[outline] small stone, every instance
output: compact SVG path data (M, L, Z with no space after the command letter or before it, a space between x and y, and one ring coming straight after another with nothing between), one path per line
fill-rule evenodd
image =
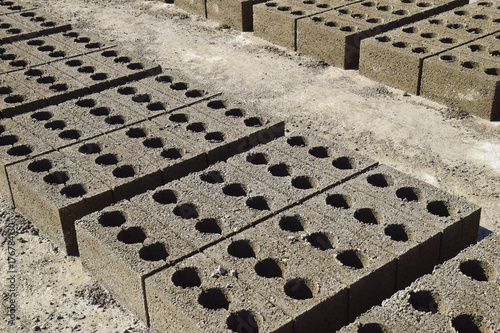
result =
M222 266L218 266L216 269L216 273L224 275L228 274L227 273L227 272Z

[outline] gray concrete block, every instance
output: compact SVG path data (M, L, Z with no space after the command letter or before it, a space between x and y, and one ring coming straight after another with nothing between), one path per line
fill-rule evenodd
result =
M26 10L33 10L35 9L32 5L28 5L20 4L18 1L17 3L12 1L2 1L2 3L0 3L0 15L5 15L11 13L13 13Z
M413 326L407 321L400 317L397 312L387 308L379 306L375 306L358 317L354 322L338 331L340 333L352 333L375 332L381 332L404 333L413 332L417 331L417 327Z
M93 176L80 168L59 152L54 152L7 167L7 172L9 179L14 203L17 209L45 233L59 246L69 254L78 254L74 221L83 216L107 206L112 202L112 194L110 188Z
M433 186L403 174L387 166L381 166L350 181L349 184L354 187L384 201L403 212L434 226L442 232L442 237L440 255L441 262L454 256L465 247L476 242L479 225L480 213L480 208L473 204L440 190Z
M162 171L146 159L136 158L140 155L139 151L135 151L124 142L117 142L112 140L106 136L100 136L59 150L63 154L69 158L78 166L86 170L112 189L114 202L117 202L123 199L127 199L151 189L154 189L162 184Z
M200 253L189 258L146 279L145 284L151 328L158 332L266 332L293 333L293 324L291 318L284 313L242 282L236 277L229 274L213 260ZM216 273L223 270L227 273Z
M317 332L324 332L338 329L346 323L347 307L347 288L332 277L310 264L310 259L303 258L295 252L291 251L276 240L268 238L258 230L250 228L202 252L211 257L226 269L236 271L238 278L294 319L294 328L296 332L312 331Z
M147 322L147 310L145 305L144 286L145 277L161 269L169 266L194 253L195 249L180 238L162 223L150 218L147 214L132 205L127 201L123 201L89 215L76 222L76 227L82 265L107 289L114 294L117 299L141 319Z
M253 6L264 1L265 0L206 0L206 10L207 18L226 24L238 30L245 31L253 31Z
M0 100L0 117L5 118L12 117L19 114L35 110L44 107L48 103L44 96L27 86L23 82L25 78L20 76L19 72L15 72L16 75L11 75L15 73L11 73L0 77L0 91L1 95Z
M21 42L17 43L9 44L3 44L0 48L0 73L3 74L13 71L35 66L44 63L45 60L40 57L33 54L35 52L29 52L19 44L23 43Z

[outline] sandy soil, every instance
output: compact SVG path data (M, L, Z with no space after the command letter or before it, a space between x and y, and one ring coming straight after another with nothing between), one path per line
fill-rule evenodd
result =
M95 32L119 45L123 49L157 62L164 68L177 68L192 81L199 81L211 90L227 93L286 120L288 130L305 128L372 157L381 162L482 206L480 238L492 232L500 233L500 122L490 122L381 84L360 76L356 70L346 71L332 67L309 57L275 46L248 33L242 33L212 21L208 21L160 1L130 0L58 0L44 1L26 0L27 3L40 4L53 15L58 15L78 29ZM15 314L14 326L8 325L9 317L1 313L0 332L44 331L49 332L147 332L145 326L120 305L83 270L79 258L64 255L34 227L0 200L0 292L9 293L8 251L15 249Z

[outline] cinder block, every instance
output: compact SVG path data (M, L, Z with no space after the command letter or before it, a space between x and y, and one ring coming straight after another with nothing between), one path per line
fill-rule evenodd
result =
M76 222L76 228L82 262L83 266L107 289L123 304L140 318L147 322L147 311L145 303L144 286L144 278L195 253L195 249L180 238L162 223L157 221L125 200L99 211L88 215Z
M38 56L38 57L32 52L28 52L26 47L22 47L21 42L17 43L9 44L3 44L0 48L0 73L3 74L13 71L35 66L44 63L44 59Z
M344 284L349 287L348 316L350 322L360 314L389 296L395 291L397 266L395 256L370 243L368 234L355 234L347 229L343 221L349 218L342 215L335 221L312 213L316 207L303 205L285 211L274 217L257 225L256 229L277 239L295 253Z
M0 101L0 117L5 118L12 117L19 114L35 110L43 107L47 105L47 101L44 96L35 91L24 84L25 77L20 75L20 72L15 72L7 75L0 76L0 92L1 96Z
M499 235L492 233L494 234L491 234L487 237L479 242L477 245L478 248L483 249L494 254L496 256L500 256L500 236L497 236Z
M0 4L0 15L5 15L11 13L13 13L26 10L33 10L36 9L32 6L28 5L24 5L24 6L18 3L16 3L12 1L2 1Z
M171 267L146 278L145 285L151 328L158 332L204 332L208 331L227 332L264 332L294 333L292 319L238 279L238 278L227 273L227 271L211 259L201 253L193 256Z
M100 136L60 150L60 152L69 158L78 166L86 170L112 189L114 202L117 202L123 199L127 199L151 189L154 189L162 184L162 174L160 170L146 159L137 158L141 153L132 149L124 142L118 142L111 140L106 136Z
M358 317L354 322L338 331L340 333L352 333L375 332L382 332L403 333L416 332L418 329L398 315L397 311L379 306L375 306Z
M64 43L65 47L65 51L68 52L67 56L74 55L78 55L96 52L112 47L115 47L115 44L111 43L107 40L87 31L80 31L71 30L51 35L46 37L46 41L50 43L53 41Z
M369 194L374 197L380 199L405 213L410 215L441 230L442 234L440 257L441 262L454 256L465 247L476 242L479 226L480 208L473 204L440 190L433 186L426 183L410 177L387 166L379 166L379 167L350 181L350 185Z
M207 18L226 24L236 29L243 31L253 31L253 6L263 2L266 0L206 0L206 12Z
M74 223L78 218L107 206L112 203L112 194L110 189L95 177L80 168L59 152L53 152L33 159L12 165L7 168L14 203L17 209L45 233L59 246L69 254L74 254L78 253Z
M218 244L206 249L203 253L213 258L226 269L235 271L239 279L266 298L272 303L294 319L294 328L296 332L304 332L308 331L321 332L333 331L340 328L346 323L347 307L347 290L346 286L310 264L310 259L306 259L285 247L277 241L266 237L258 230L250 228Z

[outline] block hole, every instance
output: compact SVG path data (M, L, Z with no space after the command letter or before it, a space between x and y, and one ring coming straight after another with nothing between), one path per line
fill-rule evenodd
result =
M423 47L416 47L418 48L414 48L413 47L412 52L418 54L423 54L428 52L428 49Z
M447 37L448 38L442 38L439 40L441 43L448 44L453 44L457 42L455 39Z
M464 25L463 24L455 23L453 24L448 24L446 27L449 29L460 29L464 28Z
M173 82L173 78L169 76L163 75L162 76L158 76L154 79L158 82L165 83L169 83Z
M169 117L169 120L173 122L180 123L184 123L188 122L189 119L187 115L186 114L178 113L179 114L174 114Z
M293 147L305 147L309 144L306 138L301 136L294 136L287 139L288 146L289 145Z
M91 108L95 106L96 104L95 100L91 99L80 99L82 100L78 100L75 104L80 107Z
M83 66L77 69L78 72L81 73L91 74L95 72L95 68L91 66Z
M222 229L220 223L217 219L213 218L208 218L198 221L195 225L195 229L200 232L202 233L209 234L220 234L222 233Z
M205 135L205 140L206 140L212 143L216 143L223 142L225 139L225 134L221 132L210 132Z
M277 3L273 2L267 2L265 5L268 7L276 7L277 5Z
M121 125L125 123L125 119L121 116L120 115L116 115L116 116L107 117L104 122L110 125Z
M230 295L221 289L217 288L211 288L202 291L198 298L198 303L204 307L211 310L224 309L228 310L231 299Z
M185 267L185 268L178 270L173 274L171 279L174 285L178 287L185 288L190 288L197 287L201 286L202 280L202 276L199 272L197 268L193 267Z
M96 49L101 47L101 44L96 42L92 43L89 43L85 45L85 48L90 49Z
M31 153L32 153L32 149L29 146L25 145L21 145L14 147L10 148L7 152L8 155L15 156L25 156Z
M452 327L459 333L488 333L492 332L488 328L486 323L484 322L482 317L477 315L467 314L463 314L452 318L451 323Z
M146 139L143 141L143 145L148 148L154 148L152 149L161 148L166 144L162 138L157 137L155 138L150 138Z
M182 149L174 148L170 148L162 151L160 155L165 158L167 159L174 160L181 158L185 155L185 151Z
M468 33L475 34L481 34L485 31L483 29L479 28L471 28L466 30Z
M56 81L55 77L51 76L44 76L46 77L41 77L36 80L38 82L36 83L45 84L51 84L55 82Z
M385 11L389 11L391 10L391 6L381 5L383 6L379 6L378 5L377 10L387 12Z
M338 208L347 209L351 208L353 203L352 199L349 196L341 194L331 194L326 197L326 203L331 206Z
M401 242L405 242L411 239L413 239L413 232L407 227L401 224L391 224L387 226L386 226L384 230L385 235L390 236L391 240Z
M55 50L55 47L50 45L45 45L38 47L38 50L42 52L51 52Z
M224 102L220 100L216 100L208 103L207 104L208 107L214 109L222 109L227 107L227 104Z
M416 6L424 8L434 6L430 3L425 2L421 2L416 4L418 5Z
M367 182L371 185L377 187L383 188L393 186L394 182L393 178L388 175L380 174L374 174L367 177Z
M70 32L64 33L63 36L69 38L76 38L80 35L77 32L71 31Z
M118 57L114 59L115 64L116 63L122 64L127 63L128 63L132 60L128 57L123 56L119 57Z
M81 137L81 133L77 130L73 130L75 129L71 130L66 130L61 132L58 136L59 137L62 139L69 140L76 140L80 138Z
M277 260L272 258L268 258L258 262L254 267L254 269L257 274L258 275L262 277L269 278L279 278L283 277L284 268L282 264Z
M126 133L126 135L130 138L142 138L146 137L147 134L146 133L143 129L139 128L130 128Z
M439 25L443 24L443 20L437 19L432 19L427 21L429 22L429 23L433 25Z
M238 258L253 258L255 257L258 250L256 246L250 240L246 239L245 239L234 241L228 246L227 251L231 256Z
M146 246L140 249L139 254L140 258L146 261L155 261L166 260L169 254L166 248L165 244L158 242L147 246Z
M118 163L118 159L116 155L111 153L107 153L98 157L95 159L95 163L101 165L114 165Z
M478 6L487 7L491 7L493 4L490 2L479 2L475 4Z
M43 177L43 179L46 183L54 185L66 183L69 179L69 175L65 172L60 171L56 171L49 174Z
M97 107L99 108L94 108L89 111L92 115L100 117L101 116L105 116L109 115L110 111L111 110L107 107Z
M90 42L90 39L87 37L78 37L80 38L76 38L74 41L75 43L79 43L81 44Z
M137 93L137 88L130 86L124 86L126 87L122 87L118 88L117 92L122 95L133 95Z
M295 279L288 280L284 286L284 291L286 295L292 298L297 300L301 300L310 299L314 297L317 292L317 287L312 283L308 280L300 278L295 278Z
M87 192L84 186L80 184L72 184L61 189L60 194L66 197L71 198L75 198L80 197L86 194Z
M427 209L431 214L442 217L446 217L451 216L456 214L456 209L451 205L447 202L443 201L433 201L429 203L428 202Z
M17 56L13 54L2 54L0 57L0 59L7 61L15 60Z
M316 146L318 147L314 147L309 150L309 154L317 158L327 158L331 156L331 152L329 148L321 146Z
M415 201L420 201L422 198L422 194L418 189L411 187L401 187L403 188L399 188L396 192L396 195L399 199L410 202Z
M400 10L393 11L392 13L393 15L404 16L409 14L410 13L406 10L404 10L400 9Z
M437 313L440 309L439 308L438 297L432 292L428 290L421 290L419 291L410 291L409 302L415 310L423 312Z
M17 60L19 61L13 61L9 63L10 66L15 67L26 67L28 65L26 61L22 60Z
M248 162L255 165L266 165L270 159L268 155L264 153L251 153L247 155L246 160Z
M380 214L374 210L370 208L363 208L355 211L354 216L357 220L363 223L367 224L371 224L375 225L380 224L382 218Z
M222 183L224 182L224 178L220 172L218 171L209 171L209 172L201 174L200 177L201 180L208 183L213 184Z
M356 250L347 250L340 253L336 256L337 260L343 264L345 266L355 269L361 269L367 266L368 266L369 261L367 257L363 254L360 252Z
M244 122L247 127L259 127L263 126L263 122L261 118L257 117L251 117L246 119L245 118Z
M5 102L9 104L14 104L23 102L25 100L24 96L18 95L10 95L4 99Z
M484 72L489 75L496 76L500 75L500 68L486 68Z
M245 112L244 110L237 108L232 108L234 109L227 110L225 113L226 116L237 118L244 117L246 113Z
M69 88L67 84L54 84L56 85L51 85L49 88L49 90L56 92L67 91Z
M224 186L222 190L224 194L229 196L238 197L246 196L247 194L247 190L245 185L236 183L232 183L234 184L229 184L225 186Z
M379 18L370 18L365 21L368 23L373 24L382 23L383 21L383 19Z
M191 90L188 90L185 94L186 97L191 98L199 98L203 96L205 94L204 91L195 89Z
M295 215L291 216L284 216L280 218L279 222L279 226L282 230L292 232L297 232L304 231L307 229L308 225L307 221L302 217L298 215Z
M8 28L7 33L12 35L19 34L23 31L20 29L12 28L14 29L9 29Z
M151 98L149 94L137 94L139 95L134 95L132 98L133 101L139 103L149 103L151 100Z
M488 16L483 14L478 14L480 15L476 15L472 16L473 19L480 20L486 20L490 18Z
M418 28L412 26L412 27L403 28L402 31L406 33L414 33L418 32Z
M173 90L187 90L189 86L188 85L187 83L182 82L178 82L170 85L170 88Z
M0 95L7 95L11 93L12 93L12 88L5 86L1 87L0 88Z
M147 109L150 111L161 111L166 110L166 106L163 103L159 102L152 102L154 103L150 103L147 105Z
M32 46L40 46L46 43L44 42L46 41L39 39L35 39L33 40L29 40L27 43L27 45Z
M292 11L291 14L294 15L298 16L303 15L304 15L304 12L299 10L295 11Z
M365 323L367 324L362 324L358 327L357 332L358 333L390 333L392 332L383 325L378 323Z
M49 171L52 167L52 164L50 160L46 159L42 159L40 160L36 160L32 162L28 165L28 170L32 171L33 172L45 172Z
M227 326L231 331L239 333L258 333L262 325L262 319L255 313L251 311L246 310L242 310L235 313L231 313L229 317L227 318L226 323ZM276 5L275 3L271 3L272 4ZM267 5L270 3L265 3Z
M396 42L392 44L394 47L399 48L406 48L408 45L408 43L402 42Z
M45 124L44 127L51 130L61 130L65 128L66 126L65 122L60 120L56 120Z
M90 78L95 81L99 81L106 80L108 77L109 76L105 73L96 73L92 75L91 74Z
M98 222L104 227L118 227L125 223L126 221L126 216L123 212L119 211L108 211L110 212L105 212L101 214L98 218Z
M379 42L386 43L392 41L392 38L388 36L382 36L374 38Z
M193 132L197 133L202 132L206 130L206 126L204 123L200 122L194 122L196 123L192 123L187 126L186 129L192 132Z
M86 143L79 147L78 151L83 154L89 155L99 153L101 152L101 148L99 144L93 143Z
M178 205L173 209L173 213L177 216L182 218L183 219L191 219L198 218L199 214L194 204L186 203L188 204L184 204Z
M320 250L324 251L330 249L332 249L337 246L337 240L332 237L322 232L318 232L310 234L306 238L307 242L312 246Z
M355 19L366 19L367 15L366 14L354 13L350 15L352 16L351 17Z
M337 27L340 25L336 22L330 21L328 23L327 21L324 25L328 27Z
M14 135L6 135L0 137L0 146L5 146L12 145L18 142L18 137Z
M269 204L266 199L262 196L258 196L250 198L246 201L246 203L247 207L257 210L271 210L271 208Z
M447 62L452 62L456 61L456 57L455 56L447 55L442 55L441 57L440 55L440 60Z
M123 229L118 233L117 238L120 242L122 242L126 244L132 244L141 243L146 239L146 235L143 230L139 227L129 227L131 228Z
M332 164L335 168L343 170L348 170L357 168L357 162L352 158L345 156L334 159L332 162Z
M317 181L315 178L307 176L300 176L293 178L291 182L292 186L296 188L305 190L307 189L311 189L317 187Z
M135 168L130 165L124 165L114 169L112 173L114 177L119 178L126 178L133 177L136 173Z
M49 57L56 58L61 57L65 57L66 55L67 54L63 51L57 51L49 53Z
M163 205L172 204L177 203L178 199L178 195L175 191L167 189L168 190L160 190L155 192L152 197L155 201Z
M279 6L277 9L280 11L290 11L291 9L291 7L287 6Z
M496 51L491 51L489 54L494 57L500 57L500 51L498 50L494 50Z
M454 12L455 15L460 16L464 16L469 15L469 12L462 10L458 10Z
M459 269L461 273L477 281L493 281L496 277L496 273L494 268L490 264L485 261L473 260L467 260L459 264Z

